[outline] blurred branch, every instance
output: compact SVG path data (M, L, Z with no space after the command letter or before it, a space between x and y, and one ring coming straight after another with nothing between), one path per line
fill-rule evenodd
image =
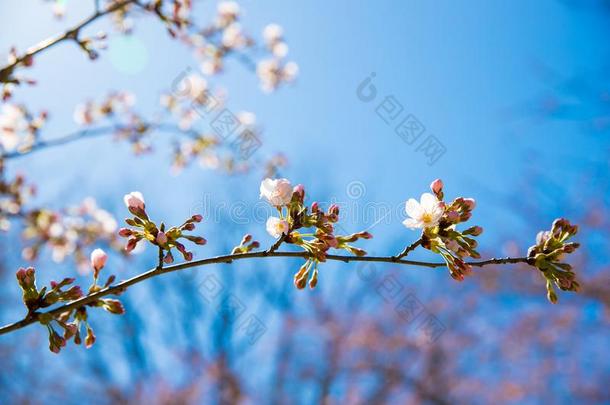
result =
M65 145L83 139L94 138L124 131L131 133L135 131L134 125L128 125L116 124L94 128L87 128L77 131L68 134L54 139L44 140L39 140L31 145L26 147L25 150L19 150L2 155L0 153L0 159L8 160L27 155L33 152L45 149ZM165 123L141 123L143 130L141 133L157 130L182 134L192 137L199 135L199 131L182 129L177 125Z
M124 0L113 4L103 11L96 8L96 12L72 28L57 36L49 38L30 48L22 55L16 57L14 61L0 69L0 82L10 78L15 68L20 64L26 64L37 54L49 49L62 42L69 40L73 40L79 42L78 37L82 29L98 19L121 9L131 4L138 4L138 0Z
M112 286L107 287L99 291L46 312L39 313L35 312L20 321L0 327L0 335L8 333L22 328L36 322L42 314L56 316L70 310L78 308L93 302L102 297L113 294L117 295L123 292L130 286L160 275L186 269L220 263L231 263L237 260L271 257L302 258L308 259L312 257L308 252L276 252L263 251L250 253L223 255L161 268L157 267L141 274ZM327 255L326 259L331 261L350 262L376 262L395 263L420 267L435 268L447 267L445 263L438 263L406 260L380 256L359 256ZM520 257L495 258L483 261L470 262L466 264L476 267L483 267L489 265L504 264L527 263L531 260L526 257Z

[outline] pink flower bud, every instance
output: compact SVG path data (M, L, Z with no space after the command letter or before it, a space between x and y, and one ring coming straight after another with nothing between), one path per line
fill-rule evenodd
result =
M143 196L140 192L135 191L128 194L124 196L124 202L127 208L143 210L145 209L145 204Z
M304 200L305 194L304 186L301 184L299 184L293 188L293 193L296 194L299 200L302 201Z
M168 250L168 252L163 260L165 262L163 263L169 264L173 263L174 259L172 254Z
M195 229L195 225L192 223L187 223L181 228L188 231L191 231Z
M125 310L121 302L117 300L113 299L104 299L106 300L102 300L104 309L111 313L120 315L125 313Z
M479 226L475 226L471 228L473 230L469 233L474 236L478 236L483 233L483 228Z
M87 349L88 349L93 346L94 342L95 344L96 337L93 332L93 330L89 327L87 327L87 332L85 340L85 345Z
M26 276L26 269L22 268L20 268L16 273L17 280L21 283L24 283Z
M201 237L196 237L193 241L195 244L200 245L205 245L207 242L205 238Z
M64 339L69 339L73 336L78 332L78 329L76 325L74 324L66 324L65 326Z
M325 241L328 246L332 248L336 248L338 246L338 242L336 238L334 237L332 237L325 240Z
M317 202L313 202L311 206L311 211L313 212L317 212L319 209L319 204Z
M138 239L132 238L133 239L129 239L125 248L126 252L130 252L133 251L136 246L138 242Z
M93 250L90 256L91 265L93 269L97 272L102 269L105 265L108 257L106 253L101 249L97 248L97 249Z
M439 194L442 190L444 186L444 185L441 179L436 179L430 184L430 188L433 193L435 194Z
M163 231L159 231L157 234L156 239L157 244L161 245L165 245L167 243L168 239L166 235Z
M447 220L451 222L451 223L455 223L459 222L460 218L460 216L457 211L453 211L453 210L446 213Z
M198 214L194 215L191 218L193 221L198 223L202 221L203 217L202 215Z
M119 236L124 237L128 237L132 235L133 233L134 232L130 229L126 228L121 228L119 231Z
M476 204L475 200L472 198L466 198L463 200L466 206L469 210L473 210L475 208Z

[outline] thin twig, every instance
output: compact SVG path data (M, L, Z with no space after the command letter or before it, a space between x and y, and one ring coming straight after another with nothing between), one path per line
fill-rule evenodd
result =
M422 241L422 239L421 238L406 247L405 248L401 253L396 256L393 257L394 261L398 260L405 257L412 251L416 248L421 245Z
M163 249L160 245L158 248L158 262L157 269L162 269L163 267Z
M43 313L34 313L19 321L0 328L0 335L8 333L22 328L36 322L42 314L47 314L54 317L67 311L81 307L105 296L124 292L128 287L153 277L160 275L190 268L199 267L219 263L230 263L237 260L271 257L298 258L311 258L310 254L306 252L275 252L261 251L238 254L223 255L195 261L182 263L162 268L155 268L112 286L107 287L97 292L60 306ZM381 262L432 268L446 267L446 263L437 263L416 261L377 256L359 256L327 255L326 259L330 261L353 262ZM494 264L505 264L528 263L529 259L526 257L508 258L495 258L483 261L466 263L475 267L481 267Z
M285 239L285 234L282 234L280 238L265 252L268 254L275 252L278 249Z

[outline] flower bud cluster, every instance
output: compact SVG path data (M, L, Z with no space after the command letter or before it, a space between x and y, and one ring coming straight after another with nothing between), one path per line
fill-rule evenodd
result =
M267 178L261 183L260 190L261 198L265 199L278 210L279 217L270 217L267 221L267 230L269 234L284 243L293 244L300 247L309 254L309 258L303 267L296 273L294 281L297 288L301 289L305 287L308 278L310 288L314 288L317 283L318 271L318 263L326 261L326 256L331 248L345 250L357 256L366 256L366 251L351 244L360 239L369 239L373 236L367 232L360 232L349 235L335 235L334 225L339 219L339 206L333 203L326 211L322 210L317 202L313 202L310 206L305 205L305 190L303 185L292 186L287 179L273 179ZM314 228L309 232L303 232L299 230Z
M260 247L260 243L252 238L252 235L246 233L242 239L239 245L233 248L231 254L240 254L247 253L251 251Z
M459 197L449 204L444 202L443 183L439 178L431 183L430 187L432 194L424 192L419 203L411 198L406 204L406 212L410 217L403 223L410 228L423 228L421 239L421 243L423 247L441 255L446 263L452 277L456 280L461 281L472 271L471 266L466 263L464 259L469 257L474 258L480 258L480 254L476 249L478 244L474 237L479 236L484 230L479 226L472 226L463 231L456 230L456 225L468 221L471 217L476 204L474 199Z
M127 252L133 251L138 243L143 240L146 240L159 248L163 256L162 261L167 264L173 263L174 259L172 252L173 248L177 249L182 255L185 261L189 261L193 259L193 253L186 250L185 246L178 240L182 239L186 239L198 245L203 245L207 242L203 237L188 235L183 232L193 231L198 223L202 221L202 215L193 215L178 227L172 227L167 230L162 222L159 227L147 215L144 199L141 193L137 192L133 192L124 196L124 201L126 206L133 217L124 221L133 228L121 228L118 235L128 238L125 248Z
M84 296L80 286L73 285L75 278L66 278L59 282L51 281L49 287L37 288L34 268L30 267L26 269L22 268L16 272L16 277L23 294L23 301L30 316L37 315L36 319L47 328L49 335L49 347L52 352L59 353L61 348L65 347L68 340L73 339L76 344L81 344L81 325L85 325L86 335L85 342L87 349L95 342L95 336L87 321L87 307L100 307L113 314L123 314L125 310L121 302L115 299L105 298L92 301L83 306L55 315L47 313L36 313L38 309L49 307L59 302L71 302ZM105 266L108 256L102 249L95 249L90 256L90 262L93 272L93 282L88 291L88 296L109 286L116 278L111 275L103 286L98 285L97 282L100 272ZM53 325L59 326L63 331L63 335L57 332Z
M550 302L557 303L557 296L554 289L553 284L563 291L578 291L579 287L579 283L575 280L575 275L570 264L562 262L566 255L574 252L580 245L574 242L568 242L568 240L578 233L578 227L572 224L566 219L561 218L554 221L550 231L542 231L538 233L536 240L536 244L528 249L528 258L532 260L533 265L541 271L546 280L547 296Z

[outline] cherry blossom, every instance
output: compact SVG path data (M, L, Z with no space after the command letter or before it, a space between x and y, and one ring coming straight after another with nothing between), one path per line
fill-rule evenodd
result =
M273 179L267 178L261 182L260 189L260 198L264 198L273 206L279 207L287 205L291 199L293 190L290 181L284 178L278 179Z
M108 258L108 255L102 249L98 248L96 248L96 249L92 251L90 258L91 263L91 267L96 271L98 271L104 267Z
M0 113L0 144L4 151L14 151L20 142L24 132L27 131L28 123L23 109L11 104L3 104Z
M124 202L127 208L144 210L145 208L145 204L143 194L137 191L134 191L124 196Z
M405 207L406 213L411 217L402 222L405 226L411 229L422 228L429 228L437 226L444 212L444 210L440 202L433 194L427 193L423 193L419 202L412 198L407 201Z
M269 234L274 238L278 238L288 233L289 229L289 223L285 220L283 220L277 217L269 217L266 223L266 229Z

